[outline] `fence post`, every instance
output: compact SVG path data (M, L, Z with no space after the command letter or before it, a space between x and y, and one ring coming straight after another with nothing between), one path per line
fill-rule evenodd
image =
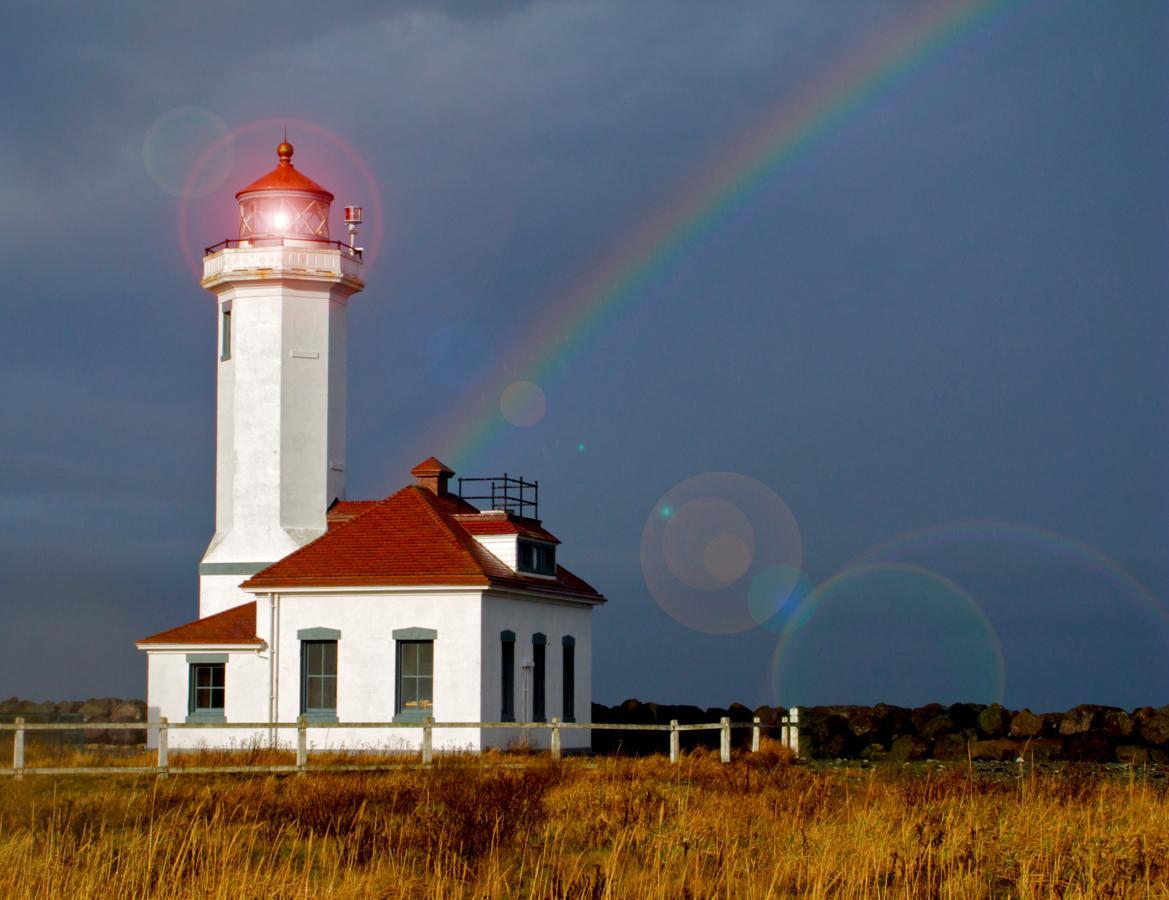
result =
M297 739L296 762L297 769L299 773L303 773L307 766L307 724L305 716L302 713L297 720Z
M551 731L550 748L552 760L557 761L561 759L561 739L560 718L555 716L551 718Z
M25 737L24 725L25 721L23 717L16 717L15 722L17 727L14 733L13 762L13 768L15 771L15 778L20 781L23 777L24 761Z
M760 725L761 721L759 716L753 717L753 723L751 743L751 751L756 754L760 749L761 731Z
M159 776L164 778L167 777L169 763L168 758L168 721L166 717L160 717L159 724L159 740L157 752L157 767Z
M432 729L433 717L427 716L424 721L422 739L422 763L425 767L431 765L433 758Z
M670 721L669 744L669 759L671 763L678 763L680 756L680 734L678 728L678 720L674 719Z
M789 712L790 728L790 747L797 759L800 754L799 711L797 707L792 707Z
M730 725L731 721L729 717L722 717L720 720L720 762L725 764L730 762L731 758L731 732Z

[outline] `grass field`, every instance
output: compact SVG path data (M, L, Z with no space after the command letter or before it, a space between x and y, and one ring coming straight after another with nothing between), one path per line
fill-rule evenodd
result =
M1128 777L1103 777L1098 769L1069 769L1056 774L988 777L963 766L825 769L791 763L782 747L768 743L759 754L738 754L728 767L706 752L689 754L673 767L661 757L574 759L554 766L543 756L446 757L427 770L411 768L386 773L229 776L28 777L0 782L0 896L7 897L660 897L1140 897L1169 895L1169 796L1163 784L1133 771ZM261 750L246 761L264 762Z

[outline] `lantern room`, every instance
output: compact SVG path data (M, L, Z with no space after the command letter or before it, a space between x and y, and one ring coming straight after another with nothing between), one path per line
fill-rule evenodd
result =
M292 162L294 147L286 139L277 146L278 166L236 194L240 209L240 241L249 241L267 238L289 238L311 241L327 241L329 237L328 218L334 195L296 169Z

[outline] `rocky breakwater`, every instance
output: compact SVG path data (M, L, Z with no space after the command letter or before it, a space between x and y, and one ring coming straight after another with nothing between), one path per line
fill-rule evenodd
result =
M1010 710L998 704L985 705L960 703L947 706L932 704L912 709L882 704L874 706L823 706L800 708L802 756L825 759L853 758L898 762L927 759L949 760L1006 761L1022 758L1036 761L1063 760L1071 761L1169 764L1169 706L1143 707L1129 711L1116 707L1083 704L1065 712L1034 712L1028 709Z
M671 705L629 699L618 705L611 707L593 703L591 720L595 723L668 725L672 719L682 724L703 724L718 723L724 717L728 717L734 722L751 722L756 712L736 702L726 708L716 707L706 708L690 705ZM593 753L641 755L668 752L668 732L615 731L595 730L591 733ZM680 745L683 750L692 749L699 746L715 749L719 747L719 734L717 730L684 732L680 736ZM732 742L735 747L750 743L750 729L736 729L732 730Z
M114 698L92 698L82 701L38 702L12 697L0 702L0 721L11 722L17 717L23 717L28 722L77 722L84 742L90 744L136 745L146 743L146 729L103 729L95 725L103 723L144 723L146 719L146 706L143 701ZM51 736L76 737L76 732L28 732L27 741L49 743ZM84 727L92 724L96 727Z

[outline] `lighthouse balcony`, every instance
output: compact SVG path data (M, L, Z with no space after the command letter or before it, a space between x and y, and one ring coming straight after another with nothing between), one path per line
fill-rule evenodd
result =
M349 282L358 290L361 286L361 250L338 241L318 240L277 236L238 240L226 240L206 249L202 285L209 288L224 280L266 279L278 276L323 277L331 281Z

